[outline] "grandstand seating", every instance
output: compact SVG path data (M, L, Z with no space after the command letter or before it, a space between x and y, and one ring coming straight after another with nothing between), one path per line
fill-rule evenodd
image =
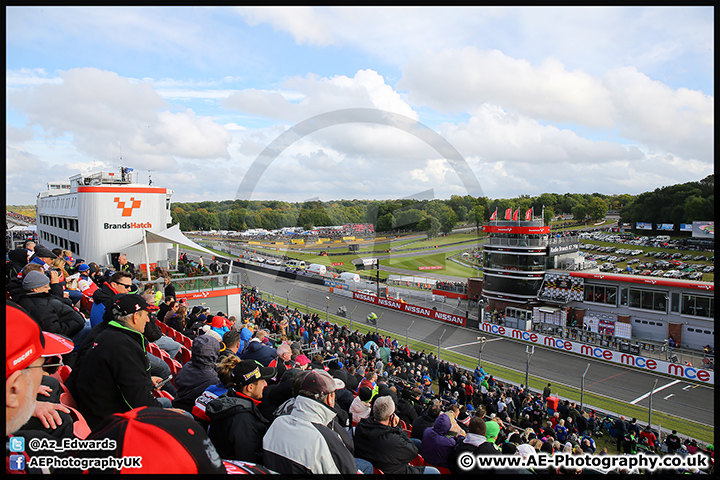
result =
M180 350L181 358L180 362L184 365L185 364L190 361L191 357L191 351L188 347L182 346Z

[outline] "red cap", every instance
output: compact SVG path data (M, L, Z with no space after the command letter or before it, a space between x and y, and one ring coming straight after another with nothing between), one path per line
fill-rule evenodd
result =
M125 464L119 473L156 474L225 474L226 470L215 448L202 427L198 423L184 415L171 410L155 407L139 407L127 412L110 415L101 422L87 439L92 440L112 439L116 441L116 449L104 453L118 458L139 457L140 468L128 468ZM97 457L97 451L78 451L70 453L74 457ZM87 473L108 473L97 469L91 468Z
M24 369L40 357L48 357L70 353L74 347L73 342L65 337L47 332L42 332L38 324L23 308L12 302L6 301L6 380L12 373Z

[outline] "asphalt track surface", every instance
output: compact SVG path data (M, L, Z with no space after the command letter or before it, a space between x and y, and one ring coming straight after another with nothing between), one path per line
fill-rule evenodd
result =
M536 346L530 361L529 374L533 376L544 378L553 385L563 384L580 389L582 374L590 364L585 380L585 392L593 393L648 408L649 394L656 379L658 384L652 398L654 412L661 412L714 427L714 388L616 365L580 356ZM330 296L329 313L334 314L340 305L345 305L353 320L363 322L371 310L379 316L379 328L391 333L400 341L404 343L406 332L411 339L418 340L431 345L436 353L438 341L442 335L441 348L477 358L479 353L478 330L455 326L447 323L405 313L332 294L324 287L286 279L273 274L244 270L243 283L257 286L262 292L269 292L262 298L284 304L288 296L291 301L324 311L328 302L325 297ZM524 376L526 368L526 344L517 341L482 333L488 340L483 348L482 357L487 372L492 374L492 363L518 371ZM649 419L645 416L637 420L644 423Z

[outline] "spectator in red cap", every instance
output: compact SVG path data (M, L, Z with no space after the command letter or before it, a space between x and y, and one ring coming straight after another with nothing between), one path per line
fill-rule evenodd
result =
M58 335L41 331L37 323L22 309L12 302L6 302L6 436L13 434L29 420L35 410L36 404L36 396L42 380L44 364L49 357L64 355L72 351L73 343L67 339Z
M149 312L158 309L153 305L149 305L141 295L123 295L117 297L107 308L111 308L115 319L109 322L107 328L94 339L94 345L86 354L82 363L76 365L74 370L78 370L74 385L73 395L90 428L96 427L103 418L114 413L121 413L143 406L160 407L164 404L153 396L154 385L162 381L160 377L150 377L150 366L145 349L145 339L143 333L146 324L149 320ZM169 400L163 405L170 407Z

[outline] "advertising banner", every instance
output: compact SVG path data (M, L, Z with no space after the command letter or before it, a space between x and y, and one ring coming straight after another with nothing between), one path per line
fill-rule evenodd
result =
M408 313L422 316L433 319L439 320L459 326L466 326L466 318L461 316L446 313L424 307L417 306L391 299L385 298L380 298L374 295L364 294L353 292L353 298L359 300L370 303L391 308Z
M692 237L714 238L714 221L694 221L692 224Z
M636 222L636 229L639 230L652 230L652 223L648 222Z
M524 341L541 346L566 352L570 352L621 365L633 367L648 371L666 374L674 377L697 381L710 385L714 385L714 372L687 365L676 364L668 362L603 348L598 346L582 344L577 342L548 336L536 333L483 322L478 329L486 333Z
M692 224L688 224L682 223L681 222L679 231L684 232L692 232Z
M674 224L657 224L656 230L661 231L674 231Z

